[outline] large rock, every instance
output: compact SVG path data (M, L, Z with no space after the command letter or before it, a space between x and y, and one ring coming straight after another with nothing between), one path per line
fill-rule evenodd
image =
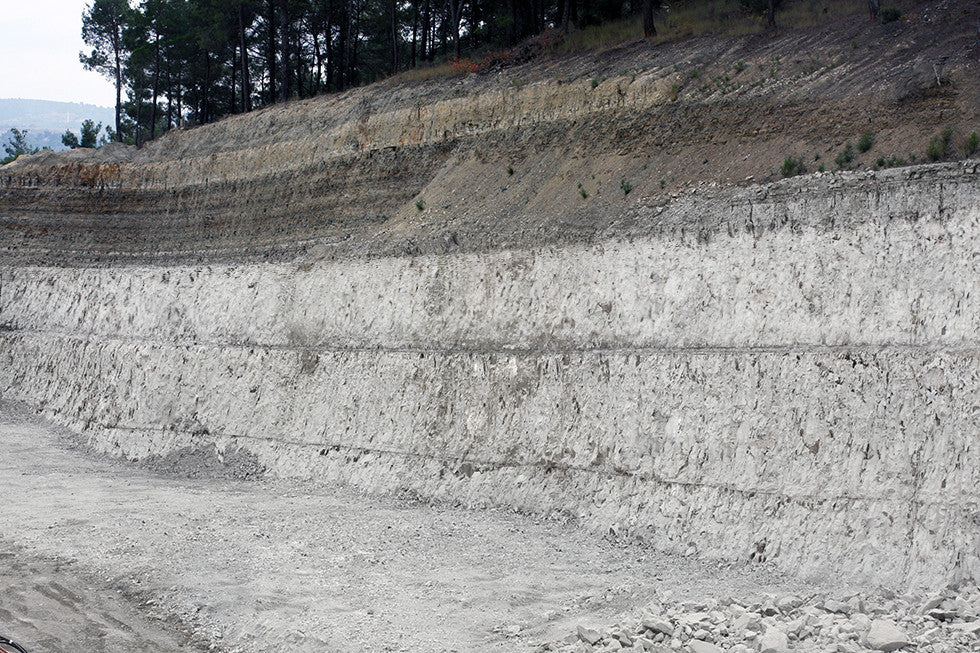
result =
M782 631L776 628L770 628L759 638L760 653L785 653L789 651L789 644L787 635Z
M879 619L871 622L870 628L866 638L866 643L867 647L875 650L888 652L900 649L911 644L907 634L891 620L883 619Z

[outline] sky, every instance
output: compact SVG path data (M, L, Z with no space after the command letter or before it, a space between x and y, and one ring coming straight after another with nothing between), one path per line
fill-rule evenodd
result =
M114 84L97 73L84 70L78 59L79 51L86 49L81 37L81 16L85 7L92 0L0 0L0 98L18 98L90 103L101 106L115 106Z

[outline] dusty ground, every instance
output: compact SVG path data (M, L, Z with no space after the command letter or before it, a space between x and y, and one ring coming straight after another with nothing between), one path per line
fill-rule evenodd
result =
M603 627L655 600L757 599L768 593L808 595L817 588L777 575L763 566L733 568L664 556L636 544L624 545L588 537L572 524L538 520L522 515L422 505L406 499L369 499L335 487L296 486L271 479L243 480L164 475L91 455L66 439L66 435L7 404L0 406L0 520L5 526L0 542L0 623L1 633L36 651L102 651L167 650L210 646L230 650L323 650L490 651L532 650L543 643L563 640L580 625Z

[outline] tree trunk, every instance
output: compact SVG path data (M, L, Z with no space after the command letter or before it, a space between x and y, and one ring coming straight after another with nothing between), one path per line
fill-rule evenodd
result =
M334 78L333 73L335 61L335 55L333 47L333 5L332 0L324 0L325 4L326 18L325 46L326 52L326 88L329 92L334 89Z
M650 38L657 35L654 18L654 0L644 0L642 8L644 33L645 38Z
M775 16L775 7L774 9L775 0L768 0L768 4L767 23L769 27L774 28L776 27Z
M277 40L276 35L275 4L276 0L268 0L267 4L268 8L268 24L266 62L268 71L269 87L269 103L275 103L277 99L277 91L276 79L278 68L276 64L276 46Z
M241 85L242 107L243 112L248 112L252 110L251 97L251 86L249 76L249 67L247 45L245 34L244 15L244 4L240 2L238 10L239 44L240 50Z
M122 142L121 123L121 90L122 86L121 73L121 63L120 50L121 44L117 44L114 49L115 77L115 89L116 93L115 114L115 118L116 142Z
M155 140L158 109L157 105L158 103L160 72L160 58L159 33L156 33L154 45L155 49L154 77L152 103L150 133L150 140Z
M396 0L389 0L390 24L390 31L389 35L391 40L390 59L390 73L395 74L398 69L398 35L397 12L397 4Z
M448 0L449 14L451 35L453 40L453 44L454 56L458 59L461 53L459 33L459 29L461 18L460 14L461 6L460 0Z
M412 35L411 58L411 67L415 68L417 64L417 39L419 23L419 10L418 1L416 0L413 4L414 9L413 14Z
M287 0L279 0L279 40L280 62L280 85L279 102L285 102L291 97L290 70L289 62L290 58L289 39L289 27L288 4Z

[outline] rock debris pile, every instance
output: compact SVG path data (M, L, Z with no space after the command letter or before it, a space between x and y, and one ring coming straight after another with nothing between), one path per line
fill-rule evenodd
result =
M581 653L611 651L707 653L784 653L792 651L831 653L858 653L862 651L883 651L912 650L924 653L963 653L980 651L980 588L954 585L925 599L897 595L886 590L874 598L858 594L838 600L822 596L803 598L795 596L772 597L763 602L746 604L730 599L674 604L656 601L648 605L642 616L629 617L609 628L597 629L579 625L577 631L562 640L543 645L539 650Z

